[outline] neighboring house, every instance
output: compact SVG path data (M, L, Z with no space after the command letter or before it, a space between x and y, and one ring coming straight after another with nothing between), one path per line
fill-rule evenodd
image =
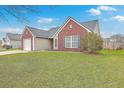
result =
M109 38L107 38L103 39L103 49L124 49L124 36L120 35L114 35Z
M67 51L65 50L70 51L78 51L82 50L80 48L80 40L85 34L85 33L89 32L93 32L99 35L100 35L99 26L98 20L94 20L86 22L80 23L73 19L74 18L69 17L68 18L62 26L54 28L51 28L51 29L47 31L26 26L22 35L21 40L21 48L24 50L32 51L33 50L52 50Z
M20 39L21 35L22 34L19 34L7 33L5 38L2 39L2 46L11 46L13 48L20 48L21 44L21 37Z

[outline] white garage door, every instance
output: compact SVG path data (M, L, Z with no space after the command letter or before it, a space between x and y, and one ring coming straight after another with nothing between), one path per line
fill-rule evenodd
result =
M24 50L29 51L31 51L31 39L24 39L23 44L23 46Z

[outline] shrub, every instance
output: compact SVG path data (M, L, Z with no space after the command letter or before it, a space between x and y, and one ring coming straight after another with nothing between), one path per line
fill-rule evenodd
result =
M102 38L96 34L92 32L86 34L85 35L82 39L81 37L81 50L84 52L93 53L97 53L97 51L102 49Z

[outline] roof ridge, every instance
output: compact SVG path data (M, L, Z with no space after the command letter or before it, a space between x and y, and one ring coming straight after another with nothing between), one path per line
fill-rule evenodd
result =
M14 40L20 40L20 38L22 34L14 33L6 33L6 35L9 39Z
M22 35L18 33L12 33L8 32L5 34L15 34L13 35L17 34L18 35Z
M82 25L94 32L100 34L99 24L99 20L97 19L92 20L83 22L81 22Z
M26 26L26 27L30 29L30 28L39 30L46 31L47 31L47 30L36 28L37 27Z
M41 36L41 37L50 37L54 35L57 33L57 30L59 30L63 25L60 26L52 27L50 29L47 30L44 30L44 29L39 29L39 28L31 27L31 26L26 26L27 28L29 28L30 31L32 30L33 34L34 34L40 37ZM89 30L89 31L94 31L95 28L94 27L96 27L96 24L99 24L97 23L99 20L98 19L94 19L94 20L89 20L90 21L80 22L77 20L70 16L67 17L66 21L64 22L64 25L67 21L71 19L78 23L78 24L86 28L85 29ZM98 21L93 23L93 21ZM88 22L91 22L91 23L88 23ZM90 25L93 24L93 26ZM35 31L35 30L38 30L38 31ZM43 33L43 34L40 34L40 33ZM87 24L89 24L89 26ZM56 30L54 31L54 29ZM40 32L40 31L42 31ZM86 25L85 24L86 24ZM96 31L96 30L95 30ZM39 33L39 34L38 33ZM43 36L44 35L44 36Z
M83 23L95 21L99 21L99 19L94 19L93 20L83 21L85 22L81 22L79 23Z

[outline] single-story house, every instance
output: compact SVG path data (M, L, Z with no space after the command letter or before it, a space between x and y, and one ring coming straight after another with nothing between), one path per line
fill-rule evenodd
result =
M27 26L25 28L22 35L21 40L21 48L24 50L32 51L35 50L50 50L67 51L78 51L82 50L80 48L80 40L85 34L85 33L89 32L93 32L99 35L100 35L99 27L99 23L98 20L94 20L86 22L79 23L79 22L74 19L70 17L68 17L64 24L59 27L51 28L51 29L47 31L31 27Z
M21 35L21 34L7 33L6 32L6 37L2 39L2 46L11 46L13 48L20 48L21 46L21 37L20 39Z

